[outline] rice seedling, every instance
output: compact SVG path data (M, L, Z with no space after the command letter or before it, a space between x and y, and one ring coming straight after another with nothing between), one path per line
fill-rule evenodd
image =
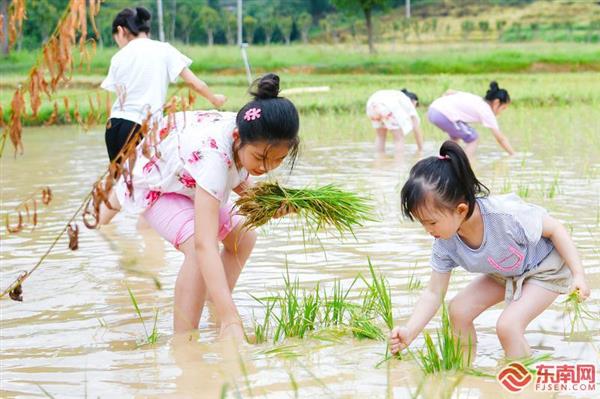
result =
M512 192L512 184L510 180L506 179L505 179L503 183L503 185L500 192L503 194L509 193Z
M247 389L250 396L251 397L253 397L253 394L251 386L248 375L247 369L242 357L241 354L238 354L238 358L241 372L242 372L246 386Z
M290 383L294 393L294 398L298 398L299 396L299 386L296 380L291 371L288 371L288 374L290 378Z
M555 175L546 195L547 198L553 199L559 192L558 174L556 175Z
M342 190L332 185L328 185L316 188L291 189L282 187L276 182L261 182L246 191L244 195L237 200L238 213L246 218L244 227L249 229L258 227L266 223L273 218L280 209L286 208L290 211L298 214L309 231L316 232L329 226L333 227L342 236L348 232L354 235L354 227L361 226L367 221L373 220L371 216L372 208L367 199L356 194Z
M562 303L564 306L564 316L568 318L570 326L570 331L567 338L571 339L574 338L576 329L580 328L586 332L590 331L585 321L596 321L600 319L599 316L594 316L583 302L580 296L579 290L573 290Z
M254 325L254 338L256 344L261 344L267 342L270 329L271 325L271 317L273 309L275 305L275 301L269 300L266 301L266 304L259 299L255 298L262 304L265 304L266 309L264 318L263 322L259 324L255 317L253 315Z
M422 281L416 277L414 271L409 278L408 284L407 289L408 287L408 291L414 291L418 290L422 288Z
M373 319L366 314L362 312L352 312L352 316L350 322L350 328L354 337L360 339L385 340L385 336L382 330L378 326L374 324Z
M342 289L341 280L335 280L332 289L331 296L328 296L327 291L323 289L323 295L324 307L323 316L321 322L322 326L326 327L343 325L344 321L344 316L346 312L351 306L347 299L348 296L357 279L355 278L349 288L345 291Z
M268 355L272 355L288 359L297 358L302 355L302 349L300 345L294 344L283 344L285 345L280 345L272 348L261 351L262 354Z
M529 197L529 186L525 184L519 184L517 190L518 195L522 198L526 198Z
M447 311L445 306L442 311L442 323L441 330L436 330L436 338L435 343L429 332L424 332L425 347L416 352L415 359L425 374L433 374L438 372L454 370L455 371L467 369L471 362L470 354L471 352L471 343L469 342L467 353L467 359L464 358L464 354L460 337L455 336L452 331Z
M129 291L130 298L135 309L137 315L141 322L143 326L146 337L144 344L153 344L158 341L159 335L157 328L158 309L155 310L154 325L153 323L152 332L149 334L136 299L133 293L129 287L127 287L128 293Z
M389 285L385 277L381 274L377 276L369 257L368 259L369 270L372 280L370 283L363 279L368 286L368 290L374 301L374 309L384 321L390 331L393 327L393 321L392 308L391 293Z

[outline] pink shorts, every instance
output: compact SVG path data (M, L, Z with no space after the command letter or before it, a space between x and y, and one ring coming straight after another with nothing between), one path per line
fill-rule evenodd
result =
M194 204L192 199L183 195L172 193L165 193L158 198L151 207L146 210L143 215L150 225L164 238L173 244L176 248L194 235ZM232 231L244 217L234 214L234 206L232 202L228 202L220 208L219 215L219 224L218 239L221 241Z

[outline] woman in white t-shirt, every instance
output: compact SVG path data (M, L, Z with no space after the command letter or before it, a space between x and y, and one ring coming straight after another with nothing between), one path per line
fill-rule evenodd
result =
M242 339L244 335L242 325L231 292L254 246L256 232L242 228L243 216L236 215L229 197L232 190L240 196L251 183L248 177L262 175L277 167L287 158L293 166L299 144L299 116L292 102L279 96L279 76L268 73L258 81L251 101L242 107L238 113L211 111L195 111L181 112L164 119L157 133L163 139L149 151L144 141L137 147L137 157L129 179L120 178L110 196L111 207L101 206L99 224L107 224L119 210L143 212L144 218L161 236L169 241L184 254L184 260L175 285L174 329L176 333L197 328L207 294L216 307L216 315L221 324L221 335ZM281 209L277 216L283 216L289 210ZM153 136L147 136L144 140L155 142ZM219 240L224 246L219 254Z
M414 130L418 151L422 151L423 143L423 135L420 126L420 120L415 107L418 106L418 98L416 94L404 89L400 90L380 90L371 95L367 102L366 111L367 115L371 121L372 125L376 130L376 140L375 144L376 150L379 154L383 155L385 151L385 142L388 131L391 132L394 138L396 157L402 157L404 142L404 137Z
M194 90L211 102L217 108L223 105L226 100L225 96L213 93L204 82L196 77L188 68L192 61L168 43L153 40L149 38L151 14L143 7L138 7L134 10L126 7L114 19L112 28L113 38L120 49L112 58L108 75L101 84L101 88L117 93L117 99L113 105L106 128L105 139L110 162L114 161L123 147L139 128L142 122L149 114L162 117L162 111L166 98L168 85L180 77Z

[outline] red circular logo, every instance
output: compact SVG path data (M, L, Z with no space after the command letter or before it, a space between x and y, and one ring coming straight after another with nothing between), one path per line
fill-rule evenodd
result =
M530 372L521 364L517 362L513 362L501 370L497 377L498 381L511 393L517 393L523 390L532 380L532 376Z

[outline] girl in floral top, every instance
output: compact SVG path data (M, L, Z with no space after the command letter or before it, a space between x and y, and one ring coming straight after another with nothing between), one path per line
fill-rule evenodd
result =
M279 96L279 76L270 73L257 81L254 98L237 113L202 111L180 113L165 121L158 134L165 138L157 145L155 155L150 158L144 157L144 143L140 144L129 184L122 179L117 184L110 197L113 210L103 207L100 216L100 224L108 223L119 209L142 212L152 227L184 253L185 258L175 286L174 330L180 333L197 327L207 294L214 303L221 326L221 336L243 339L243 328L231 292L240 273L253 248L256 237L255 232L241 229L243 217L233 214L229 197L231 190L241 195L249 184L249 175L258 176L278 167L287 156L294 162L299 144L299 118L295 106L288 100ZM223 243L223 251L218 252L218 240ZM281 216L287 211L282 209L277 216Z

